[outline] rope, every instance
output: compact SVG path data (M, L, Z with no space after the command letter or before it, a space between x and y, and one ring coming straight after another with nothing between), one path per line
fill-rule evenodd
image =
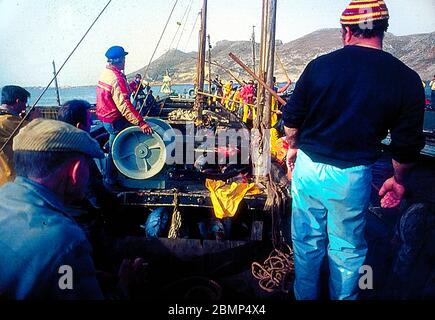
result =
M271 293L280 290L281 292L288 293L287 284L293 280L294 271L293 252L291 248L287 244L285 252L275 249L272 252L263 264L255 262L252 265L252 274L259 282L259 286L265 291Z
M162 39L164 35L168 25L178 2L178 0L176 0L172 9L169 16L161 35L159 40L154 51L146 68L144 73L144 77L146 77L150 67L151 63L152 62L160 44ZM137 96L140 89L141 85L139 85L134 95L134 99L132 100L135 100ZM142 110L142 107L139 111L140 114Z
M268 177L267 187L268 195L265 206L265 211L271 212L272 222L272 242L274 249L262 265L256 261L252 265L252 275L259 280L259 286L264 290L270 293L279 289L283 292L287 293L287 284L293 279L294 271L293 252L289 245L285 243L281 228L281 215L286 208L286 200L285 186L281 186L274 182L270 173Z
M181 21L178 25L178 27L170 44L166 55L164 61L163 65L166 65L168 60L172 60L175 58L177 50L185 29L185 25L186 23L192 7L193 0L190 0L190 2L185 11L182 17ZM172 46L181 28L182 25L184 27L181 31L179 38L177 42L177 45L173 52L171 56L171 59L169 59L169 54Z
M67 58L46 87L29 110L8 138L0 149L0 152L2 152L24 123L32 112L42 97L45 93L50 87L64 67L83 41L104 12L112 1L113 0L109 0L108 2L90 26L78 43L74 48Z
M183 28L177 43L176 50L180 47L179 46L180 43L185 30L186 24L189 19L189 18L193 3L193 0L191 0L185 21L184 26L183 24Z
M274 249L278 249L283 247L284 239L281 229L281 215L286 207L286 194L284 190L285 187L277 184L274 181L270 173L267 180L267 199L265 205L265 211L271 212L272 222L272 239Z
M168 236L169 239L176 239L180 237L180 231L182 223L182 220L181 213L178 207L178 194L176 190L174 190L174 202L173 200L174 210L172 215L171 224L171 225Z
M188 39L186 43L186 48L185 46L184 51L188 50L187 49L188 44L192 36L198 21L199 16L200 18L201 12L199 12L192 27L192 29Z

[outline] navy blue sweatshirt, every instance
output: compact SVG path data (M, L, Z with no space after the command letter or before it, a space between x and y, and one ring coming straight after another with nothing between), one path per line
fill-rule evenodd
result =
M415 161L424 145L423 125L425 102L424 90L419 75L390 54L380 50L357 46L347 46L342 49L320 57L310 62L297 83L293 96L283 109L283 119L286 127L299 129L298 147L310 156L313 161L332 165L342 168L372 164L379 158L382 148L381 142L390 130L392 139L391 148L394 159L400 163L410 163Z

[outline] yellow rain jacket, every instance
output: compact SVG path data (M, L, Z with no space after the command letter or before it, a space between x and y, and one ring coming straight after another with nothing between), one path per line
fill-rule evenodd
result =
M12 139L1 153L0 151L0 186L15 179L15 172L14 167L13 160ZM20 117L4 112L0 110L0 149L21 121Z
M263 193L254 183L238 183L234 182L230 185L225 183L224 181L207 179L206 182L206 186L210 193L211 200L214 208L215 216L220 219L234 217L236 214L239 206L241 202L245 196L256 195Z

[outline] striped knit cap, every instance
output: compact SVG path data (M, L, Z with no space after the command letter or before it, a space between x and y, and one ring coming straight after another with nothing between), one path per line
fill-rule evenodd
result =
M351 2L343 13L340 20L341 24L346 25L362 24L379 20L385 20L389 19L389 12L387 7L384 1L376 0L355 0Z

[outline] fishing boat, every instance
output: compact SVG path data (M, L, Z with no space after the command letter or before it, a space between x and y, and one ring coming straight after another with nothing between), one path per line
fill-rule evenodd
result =
M145 114L154 131L152 136L140 135L136 128L129 128L120 133L113 143L112 154L118 173L118 184L109 188L117 201L118 213L114 219L108 218L106 222L116 235L110 256L103 259L146 257L153 271L162 275L156 283L148 283L154 297L167 297L169 292L178 292L178 298L205 296L213 300L225 297L243 297L256 291L258 295L265 294L258 288L258 280L246 275L251 272L252 261L263 261L273 249L271 238L279 239L283 243L284 235L275 233L281 228L280 221L285 222L284 212L289 212L288 192L275 190L281 210L265 211L269 184L264 184L255 194L247 195L248 190L236 191L238 189L259 187L249 179L253 165L250 155L250 145L242 144L251 133L239 118L219 104L209 104L200 92L204 92L206 20L207 14L207 0L204 0L201 16L200 49L198 56L197 93L194 99L169 96L160 99L158 111L154 114ZM174 155L170 153L171 146L184 151L178 163L170 164L165 160ZM206 187L206 185L225 184L236 189L228 194ZM277 172L277 181L287 183L285 171ZM197 137L212 137L212 143L206 143ZM104 161L97 163L104 175L106 165ZM224 145L214 137L228 137ZM239 139L232 140L232 133L240 134ZM237 201L234 192L243 192ZM232 150L235 161L229 161ZM202 159L216 159L210 163ZM235 278L231 281L225 281L226 278ZM244 156L242 150L249 150ZM272 290L269 282L267 290Z
M218 154L218 145L206 145L194 139L202 129L215 135L230 130L247 131L246 125L235 115L223 107L219 102L208 104L204 95L205 45L207 4L205 0L201 17L202 28L198 60L197 93L193 98L167 96L159 101L159 111L146 119L151 123L155 133L151 138L140 137L134 128L127 129L118 136L112 151L120 179L118 185L111 187L111 193L114 197L113 210L114 215L103 214L103 222L111 231L110 254L97 257L97 265L107 269L118 264L124 258L146 257L150 274L144 287L138 290L133 298L173 298L219 300L223 298L282 297L290 300L291 281L281 286L268 279L259 286L259 280L250 274L253 261L263 261L276 246L271 239L289 240L289 234L285 234L291 210L288 181L277 166L275 185L265 182L262 194L244 197L235 217L216 218L211 193L205 186L207 179L217 181L240 181L247 172L252 172L256 164L252 160L230 166L226 163L203 170L200 163L183 161L172 165L165 164L170 143L178 142L185 147L193 137L192 147L195 155ZM262 38L262 60L258 74L268 74L259 80L270 83L273 73L274 39ZM428 109L425 130L427 144L422 153L428 172L433 172L434 167L427 157L435 157L435 129L430 125L434 112ZM265 127L270 128L270 103L263 103L272 96L266 93L266 82L260 94L259 112L269 116L266 120ZM379 209L374 199L371 209L374 224L388 224L386 213ZM276 192L276 186L283 186L280 200L268 206L269 211L265 211L265 206L272 190ZM381 182L389 168L387 151L376 177ZM376 257L374 264L385 260L379 256L379 244L370 237L370 248ZM266 17L271 13L264 11L263 18L271 24L263 26L264 33L273 32L273 21ZM57 110L43 109L46 117L56 118ZM226 145L226 152L232 148L241 149L242 144ZM156 236L148 237L147 229L153 226ZM105 165L102 161L98 166L104 175ZM415 190L423 188L419 182L411 188ZM398 210L395 214L396 224L402 213ZM281 256L291 259L291 252ZM96 125L93 133L102 129ZM434 197L429 194L426 200ZM182 161L188 155L183 154ZM256 129L261 127L257 122ZM152 155L145 159L144 155ZM387 232L391 231L390 224Z

